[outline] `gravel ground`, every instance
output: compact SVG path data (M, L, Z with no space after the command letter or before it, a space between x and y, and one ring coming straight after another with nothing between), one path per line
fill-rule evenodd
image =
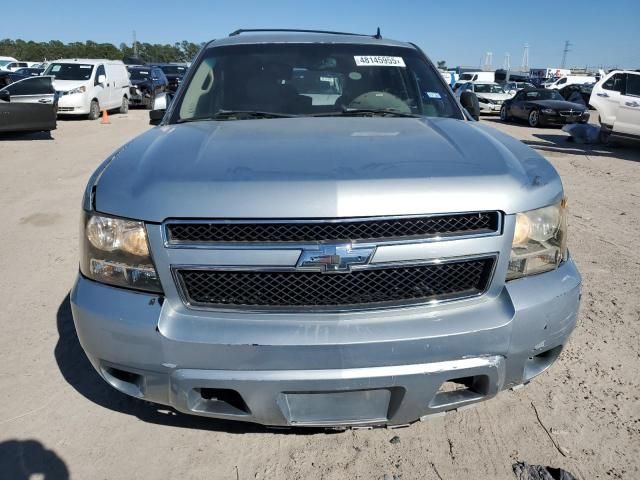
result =
M579 323L570 343L555 366L525 388L506 392L472 409L454 412L402 429L327 433L319 431L271 431L258 427L186 416L125 397L107 386L90 367L77 341L67 298L77 269L77 236L81 192L90 173L116 147L148 128L144 110L112 116L110 126L88 121L60 121L51 138L39 135L0 137L0 237L0 297L3 306L0 319L0 479L45 478L103 479L144 478L278 479L345 478L380 479L514 479L510 466L517 461L565 468L584 480L600 478L640 479L640 299L640 147L592 148L566 142L566 134L557 129L531 129L523 125L505 125L494 119L482 120L521 139L544 154L561 173L570 201L570 247L584 277L584 294Z

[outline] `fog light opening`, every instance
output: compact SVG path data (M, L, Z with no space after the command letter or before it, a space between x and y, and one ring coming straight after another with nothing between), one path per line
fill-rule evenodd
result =
M563 348L563 344L536 354L528 358L525 364L523 375L523 382L527 382L536 376L544 372L557 360Z
M196 388L193 392L197 398L192 398L191 407L194 411L199 411L214 414L237 415L249 415L250 411L246 403L240 394L236 391L231 389L209 388Z
M115 388L129 395L136 397L143 397L144 377L139 374L113 367L104 366L102 369L104 376L108 382Z
M448 407L455 408L469 402L479 400L488 395L490 384L488 375L478 375L474 376L462 377L450 379L442 383L440 387L432 399L429 405L432 408Z

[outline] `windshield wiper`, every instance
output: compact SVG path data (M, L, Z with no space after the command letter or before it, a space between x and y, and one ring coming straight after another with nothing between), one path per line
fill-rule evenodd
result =
M421 116L417 114L401 112L397 110L389 108L385 109L353 108L344 108L340 111L325 112L316 114L312 114L312 116L382 116L397 117L420 118Z
M290 118L296 116L290 114L271 112L245 110L219 110L212 115L188 118L178 120L177 123L184 123L200 121L215 120L236 120L255 119L278 118Z

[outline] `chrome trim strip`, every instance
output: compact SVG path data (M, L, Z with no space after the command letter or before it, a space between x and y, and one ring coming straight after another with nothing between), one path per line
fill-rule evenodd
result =
M489 254L439 258L426 260L358 265L353 266L351 271L368 270L421 266L435 264L459 263L468 260L481 260L492 259L493 263L484 289L480 292L470 295L453 295L426 301L409 301L378 303L352 307L338 306L245 306L232 305L228 306L209 306L190 301L186 292L186 288L178 271L183 270L220 271L269 272L303 272L296 267L268 266L255 267L246 265L236 266L197 265L171 265L171 274L176 286L177 291L184 305L189 309L201 311L216 311L221 312L238 311L254 313L298 313L302 311L306 313L334 313L414 307L429 305L439 305L450 302L480 297L485 294L492 284L498 262L499 252L494 252ZM346 273L329 273L333 275L350 274Z
M335 239L312 242L221 242L214 241L196 242L173 241L169 240L168 231L169 225L185 223L190 224L280 224L303 223L340 223L395 220L418 218L443 217L458 215L493 213L497 215L497 230L477 231L459 234L455 233L429 236L419 236L365 240L359 240L341 239L349 242L354 246L371 247L386 245L405 244L444 241L502 235L504 224L504 215L502 211L491 211L479 211L457 212L438 214L423 214L390 216L356 217L316 219L229 219L225 220L215 219L167 219L162 224L162 240L165 248L180 249L259 249L263 248L276 249L310 249L322 244L339 242L340 239Z

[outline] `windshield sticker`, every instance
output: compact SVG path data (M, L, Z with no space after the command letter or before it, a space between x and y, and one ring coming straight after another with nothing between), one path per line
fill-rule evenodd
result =
M354 56L354 59L357 66L377 66L400 67L406 67L406 66L402 57L386 56Z
M435 92L426 92L429 98L433 98L440 99L441 97L441 95L439 93Z
M57 72L61 69L61 65L54 65L51 70L53 72Z
M150 73L147 71L139 71L140 74L144 75L148 75Z
M83 69L90 69L93 67L90 65L80 65L80 68Z

